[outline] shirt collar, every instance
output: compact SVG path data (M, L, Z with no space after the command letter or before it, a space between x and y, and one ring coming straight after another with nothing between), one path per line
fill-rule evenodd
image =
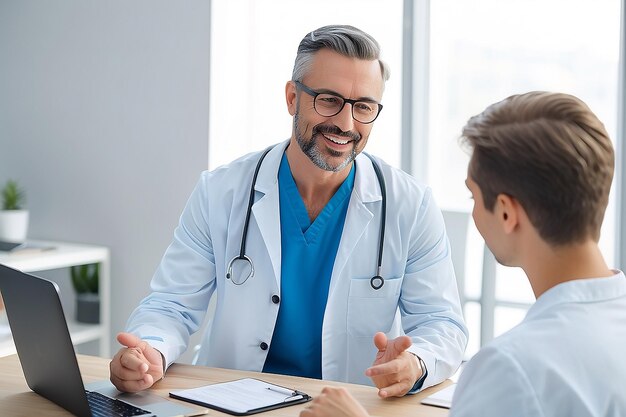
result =
M565 282L552 287L540 296L535 303L528 311L526 318L531 318L558 304L569 303L590 303L610 300L626 296L626 278L623 272L618 270L614 270L615 275L608 277L603 277L584 279L579 279Z

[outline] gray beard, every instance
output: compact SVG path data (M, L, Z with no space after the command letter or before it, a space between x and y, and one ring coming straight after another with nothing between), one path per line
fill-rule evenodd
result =
M332 172L337 172L341 171L354 161L357 155L356 152L357 141L352 142L353 146L351 150L344 160L337 165L332 166L322 153L317 145L313 133L310 141L304 138L299 129L299 115L297 111L294 116L294 129L296 140L304 154L318 167L324 170ZM340 157L342 154L329 148L328 151L332 157Z

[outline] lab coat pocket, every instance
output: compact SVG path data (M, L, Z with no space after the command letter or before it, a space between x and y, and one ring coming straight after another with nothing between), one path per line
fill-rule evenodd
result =
M351 280L348 301L348 309L347 332L352 336L372 336L377 332L381 331L387 333L391 328L394 321L398 305L398 301L403 280L401 276L393 278L386 278L382 287L377 290L373 288L369 278L354 278Z

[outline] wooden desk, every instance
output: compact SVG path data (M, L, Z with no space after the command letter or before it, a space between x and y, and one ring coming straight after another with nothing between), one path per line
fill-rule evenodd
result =
M313 396L317 396L323 387L329 385L346 387L364 406L372 416L436 417L448 415L448 410L440 408L421 405L420 400L426 396L450 384L450 380L430 388L419 394L385 400L379 399L375 388L367 386L279 375L175 364L167 370L166 378L156 384L151 390L160 395L167 397L170 390L189 388L251 376L285 386L303 391ZM58 406L31 391L26 384L17 355L0 358L0 414L4 417L31 416L39 415L52 416L71 416L71 414ZM109 359L90 356L78 355L79 366L85 383L109 378ZM279 416L290 417L297 416L307 404L301 404L260 414L258 416ZM211 409L208 416L230 416Z

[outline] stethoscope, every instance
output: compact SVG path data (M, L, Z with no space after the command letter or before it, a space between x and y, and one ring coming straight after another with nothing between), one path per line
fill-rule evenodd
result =
M234 257L228 264L226 278L231 280L235 285L241 285L254 275L254 266L252 261L245 253L247 238L247 234L252 208L254 201L255 189L258 173L264 159L273 146L271 146L263 152L256 166L252 181L241 242L241 246L239 255ZM364 153L371 161L381 190L382 198L382 215L380 225L380 229L378 249L378 259L377 274L370 279L370 285L374 290L378 290L383 287L385 281L381 274L382 267L383 249L386 220L386 185L380 167L370 154ZM241 283L237 283L230 278L233 276L233 264L239 260L244 261L249 265L250 271L247 277Z

